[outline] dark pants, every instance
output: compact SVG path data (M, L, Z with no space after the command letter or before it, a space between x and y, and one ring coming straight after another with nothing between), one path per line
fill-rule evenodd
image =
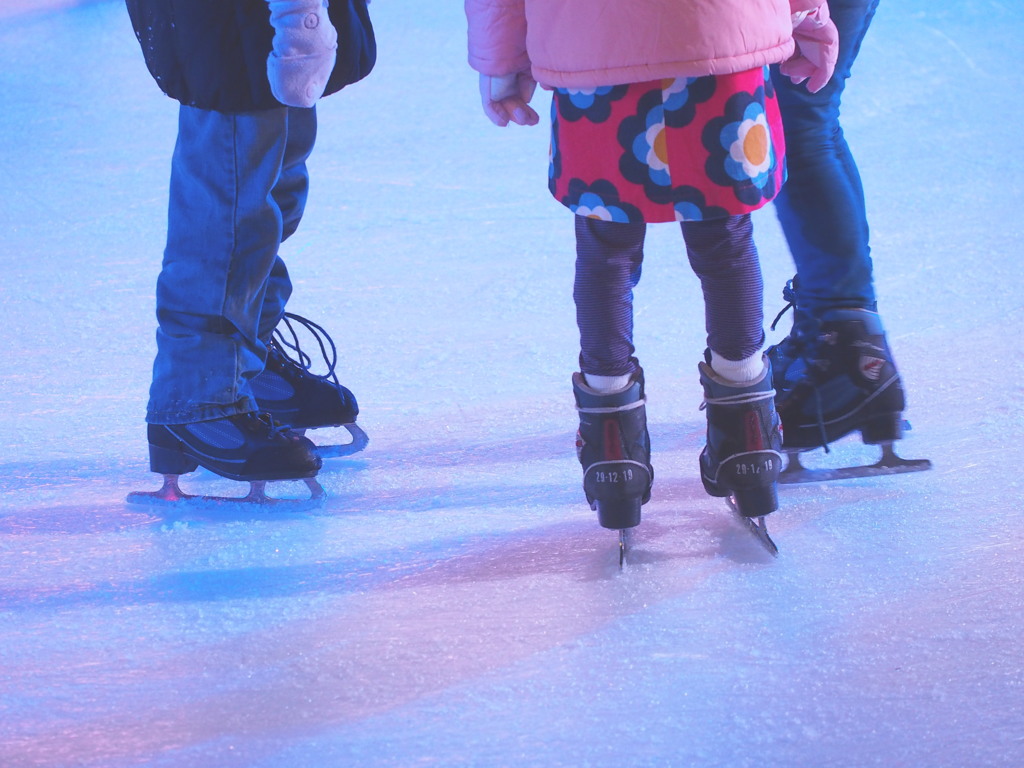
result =
M581 368L583 373L608 376L628 374L635 369L633 338L632 292L641 275L646 224L612 222L575 216L577 251L574 296L581 342ZM741 360L757 352L763 344L763 287L757 251L753 242L750 215L743 215L707 221L682 222L681 226L691 267L700 279L704 296L708 347L727 359Z
M831 307L873 308L875 304L865 202L860 175L839 123L841 95L879 0L829 0L830 14L839 31L840 49L834 76L821 92L810 94L803 85L796 85L774 68L772 75L783 119L789 177L775 201L777 214L792 253L798 277L796 297L799 318L803 313L815 315Z

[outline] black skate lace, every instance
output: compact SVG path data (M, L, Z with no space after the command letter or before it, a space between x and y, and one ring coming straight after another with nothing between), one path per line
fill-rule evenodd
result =
M269 429L270 434L284 434L287 430L287 428L280 424L278 424L270 413L263 411L253 413L253 415L256 419L264 423Z
M794 280L790 279L786 284L783 290L783 298L787 303L783 308L776 316L770 326L770 330L774 331L777 325L786 312L796 307L796 294L794 286Z
M337 385L341 384L335 372L338 360L337 349L331 337L322 326L304 317L291 313L285 312L273 335L273 341L285 357L301 368L312 377L330 381ZM298 334L292 322L306 329L317 342L323 359L327 367L327 372L323 374L312 372L313 360L301 347ZM282 326L286 329L290 339L285 336Z
M830 453L825 426L821 395L818 388L814 386L813 390L815 394L815 401L817 416L817 424L819 429L821 441L821 446L826 454Z

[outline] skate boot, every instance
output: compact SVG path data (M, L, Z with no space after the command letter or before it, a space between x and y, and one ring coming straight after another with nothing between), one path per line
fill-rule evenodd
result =
M246 413L207 421L176 425L148 425L148 435L151 471L164 475L164 487L153 493L138 492L129 495L128 500L136 502L177 501L199 498L208 501L242 501L269 502L263 490L267 481L300 479L306 481L313 499L323 497L323 490L314 479L322 464L313 444L305 438L275 425L271 417L262 413ZM178 476L195 470L200 466L229 479L251 482L249 496L239 498L195 497L182 493L178 485Z
M803 339L798 359L790 364L781 382L776 402L783 423L784 447L790 450L804 450L827 446L854 431L859 431L867 444L890 443L901 438L905 400L901 382L884 335L879 315L869 309L830 309L821 315L815 335Z
M609 529L625 530L637 526L641 518L641 506L649 500L653 478L653 469L650 463L650 446L646 419L643 371L638 368L627 387L620 392L607 394L597 392L586 384L583 374L573 374L573 386L580 422L576 441L577 455L584 472L583 485L587 500L593 510L597 511L600 525Z
M699 364L700 379L704 390L704 403L707 419L707 443L699 458L701 477L706 491L710 496L731 498L731 504L742 518L760 518L778 509L777 484L782 465L780 421L775 410L770 360L764 356L765 368L760 378L749 384L736 384L719 377L707 362ZM705 356L710 363L710 353Z
M817 331L804 337L798 359L792 362L778 387L776 403L783 424L784 448L790 456L782 482L810 482L926 470L932 466L929 460L907 460L896 455L892 444L903 437L905 400L902 384L886 340L879 315L871 310L856 308L839 308L824 311L817 320ZM814 470L802 466L798 453L821 447L828 453L830 444L854 432L859 432L865 444L881 446L881 459L873 465Z
M322 456L344 456L360 451L369 443L364 431L355 424L359 409L354 394L340 383L336 375L337 351L332 339L321 326L297 315L286 312L267 347L268 352L265 368L251 383L252 391L261 409L271 415L276 422L301 434L307 430L328 427L343 427L351 436L351 442L337 446L320 446L318 450ZM307 330L317 342L327 368L325 374L314 373L312 359L301 347L293 321Z

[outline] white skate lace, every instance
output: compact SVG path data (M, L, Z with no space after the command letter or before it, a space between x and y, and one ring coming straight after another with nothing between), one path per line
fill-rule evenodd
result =
M775 388L761 392L742 393L718 398L711 398L705 397L700 406L700 410L705 410L708 405L741 405L758 402L764 400L774 398L776 392Z

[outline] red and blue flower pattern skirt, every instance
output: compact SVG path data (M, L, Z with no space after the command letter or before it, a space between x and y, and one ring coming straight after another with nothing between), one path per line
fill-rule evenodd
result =
M696 221L748 213L774 199L785 178L785 152L781 118L767 67L729 75L681 78L583 90L558 89L553 92L549 188L556 199L577 214L611 221L641 222Z

